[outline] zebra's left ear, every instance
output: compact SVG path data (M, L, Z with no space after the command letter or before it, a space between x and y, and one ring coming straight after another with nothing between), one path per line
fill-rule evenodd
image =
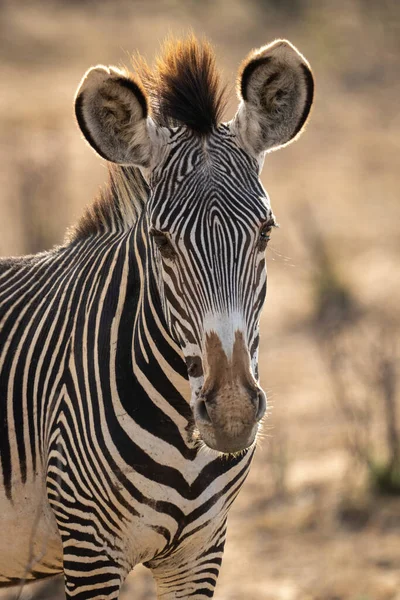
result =
M307 61L289 41L277 40L270 44L250 53L243 63L239 72L238 93L241 100L237 114L231 123L231 127L246 149L257 156L266 151L270 151L289 143L298 137L304 128L313 101L314 83L312 72Z

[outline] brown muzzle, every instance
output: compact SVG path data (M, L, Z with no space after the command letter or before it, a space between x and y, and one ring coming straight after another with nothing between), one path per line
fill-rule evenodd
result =
M224 350L217 334L213 332L207 334L204 360L205 370L205 382L194 406L194 417L201 436L206 445L222 452L237 452L250 446L254 441L259 427L258 423L266 412L266 397L251 373L249 353L241 332L236 331L232 354L229 358Z

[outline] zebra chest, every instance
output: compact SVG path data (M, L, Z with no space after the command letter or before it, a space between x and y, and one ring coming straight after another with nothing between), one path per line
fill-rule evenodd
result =
M227 459L201 456L198 462L194 461L180 470L170 465L163 475L159 473L154 474L150 469L147 473L132 472L129 476L129 480L134 490L130 500L131 504L131 517L125 533L128 546L136 562L152 561L164 558L172 553L178 556L182 548L187 553L191 548L198 549L212 536L212 531L219 529L224 522L229 508L240 489L248 471L249 461L238 461L233 467Z

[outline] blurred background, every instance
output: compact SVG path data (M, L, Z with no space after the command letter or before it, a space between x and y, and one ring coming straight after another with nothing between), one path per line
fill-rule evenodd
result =
M268 250L269 290L262 321L261 378L272 405L251 473L231 512L225 558L215 598L231 600L400 600L400 375L399 371L400 231L399 165L400 125L400 3L396 0L125 0L1 1L0 6L0 255L15 255L37 252L62 242L66 228L77 220L106 178L106 167L83 141L73 118L73 95L85 70L96 63L129 64L129 54L138 50L151 61L167 33L185 34L189 28L213 41L223 76L232 89L227 118L233 116L236 106L234 88L237 66L249 51L278 37L289 38L310 61L317 83L315 106L306 132L298 143L267 156L262 178L281 228L275 232ZM148 572L140 566L124 587L122 600L154 598L154 587ZM56 581L5 593L7 599L62 599L61 583Z

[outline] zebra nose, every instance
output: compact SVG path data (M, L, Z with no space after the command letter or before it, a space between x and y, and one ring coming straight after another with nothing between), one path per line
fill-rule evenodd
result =
M196 418L208 425L212 425L215 420L215 409L218 401L217 397L218 395L215 390L211 390L205 393L204 393L198 398L195 409ZM257 387L248 391L247 397L254 410L255 416L254 418L255 422L259 422L263 417L266 411L267 402L266 401L266 396L263 390ZM229 412L229 407L226 408Z
M266 396L266 395L263 390L259 388L257 391L256 398L255 403L256 401L256 406L257 410L256 415L256 421L258 422L262 419L265 414L267 405Z
M267 402L265 393L262 389L257 386L248 390L248 397L255 411L255 421L258 422L262 419L266 411Z
M266 410L266 397L264 393L255 383L254 386L224 386L218 389L204 389L195 402L194 411L194 416L200 437L206 445L213 449L226 453L237 452L249 447L255 440L259 427L258 423L264 415Z
M196 411L196 415L198 419L199 419L206 424L212 425L212 421L210 415L208 411L206 402L206 398L202 397L197 402Z

